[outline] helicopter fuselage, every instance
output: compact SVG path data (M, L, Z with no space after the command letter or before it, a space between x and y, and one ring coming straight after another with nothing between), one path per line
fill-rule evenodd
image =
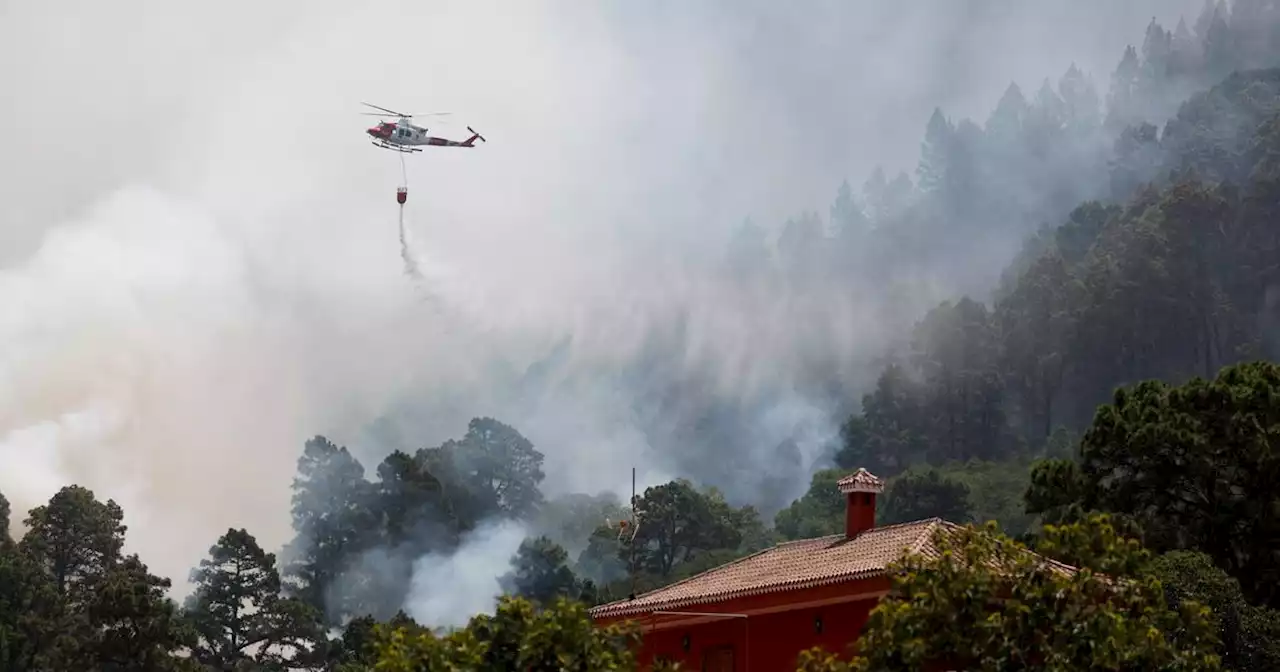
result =
M417 126L402 119L399 123L383 122L377 126L367 129L366 133L374 139L374 144L381 147L401 151L420 151L417 146L473 147L476 139L484 141L483 137L468 127L473 134L470 138L461 142L427 135L427 128Z
M412 145L427 144L426 128L420 127L407 123L401 123L383 122L377 126L367 129L366 133L377 140L393 144Z

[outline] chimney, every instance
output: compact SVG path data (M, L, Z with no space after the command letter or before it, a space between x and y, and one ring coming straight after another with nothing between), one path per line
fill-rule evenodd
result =
M856 472L838 480L839 490L846 495L846 514L845 537L851 538L875 526L876 508L876 496L883 491L883 481L863 468L859 468Z

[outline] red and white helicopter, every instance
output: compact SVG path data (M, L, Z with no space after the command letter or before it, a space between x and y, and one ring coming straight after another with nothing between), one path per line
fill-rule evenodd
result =
M366 129L366 133L374 139L372 145L404 153L418 152L422 151L421 146L472 147L477 139L485 143L485 138L469 127L466 128L474 135L463 141L456 141L427 135L427 128L414 125L409 121L414 115L400 113L378 106L362 102L362 104L380 111L380 113L366 112L361 114L372 116L394 116L398 118L396 122L382 121L377 126ZM450 113L426 113L417 116L444 116Z

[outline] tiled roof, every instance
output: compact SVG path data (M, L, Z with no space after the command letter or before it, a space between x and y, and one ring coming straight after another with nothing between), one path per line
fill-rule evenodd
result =
M842 534L783 543L659 589L638 596L632 600L621 600L594 607L589 611L593 617L612 617L679 608L693 604L706 604L745 596L797 589L875 576L882 573L890 563L900 558L909 550L927 555L933 554L932 532L940 527L951 531L960 527L938 518L872 528L850 539Z
M857 471L840 479L837 483L838 488L843 493L859 492L878 493L883 492L883 481L869 472L864 468L859 468Z

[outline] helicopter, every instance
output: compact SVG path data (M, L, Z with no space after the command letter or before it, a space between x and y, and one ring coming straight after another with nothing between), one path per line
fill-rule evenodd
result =
M398 118L396 122L382 121L376 126L366 129L366 133L374 139L372 145L404 153L421 152L423 146L462 147L473 148L476 140L487 142L484 137L468 126L467 130L473 134L470 138L462 141L451 140L427 135L428 128L415 125L409 121L414 115L401 113L382 107L363 102L362 104L381 112L365 112L361 114L372 116L394 116ZM426 113L417 116L444 116L450 113Z

